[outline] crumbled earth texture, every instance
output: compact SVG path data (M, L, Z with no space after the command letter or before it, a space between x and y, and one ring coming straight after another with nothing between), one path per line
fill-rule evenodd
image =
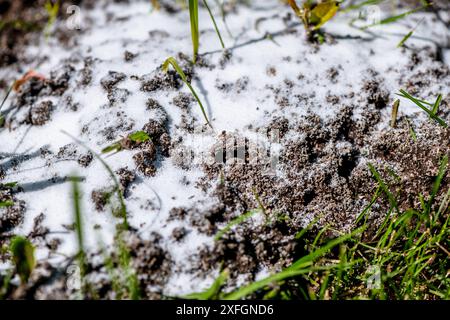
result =
M222 50L205 8L200 7L201 42L196 64L192 63L188 12L175 1L160 1L160 10L151 10L150 1L60 1L61 8L54 24L49 24L43 1L0 1L0 90L5 95L10 92L0 111L0 283L12 272L11 285L0 295L9 299L79 299L76 230L71 180L78 180L86 255L84 298L111 299L131 298L116 288L130 270L135 274L142 299L161 299L199 292L209 287L221 268L229 269L230 277L224 290L231 290L290 265L304 253L295 235L313 222L313 233L327 226L329 238L356 228L356 218L371 203L379 184L368 167L373 165L398 203L399 210L420 209L420 197L428 199L443 156L450 155L450 131L410 101L395 94L401 89L433 104L440 93L443 97L436 115L450 124L450 2L443 0L396 23L360 30L356 27L369 24L358 11L338 15L323 27L323 44L309 37L289 7L276 0L247 3L225 1L226 25L218 19L227 49ZM37 265L27 284L21 284L7 248L15 235L26 236L36 248ZM369 233L375 231L392 207L388 198L382 192L368 209ZM211 126L206 125L204 114L180 75L170 67L166 73L161 65L168 56L174 56L202 103ZM379 8L383 18L419 6L421 2L413 0ZM70 28L73 16L67 10L73 4L83 13L78 28ZM438 206L450 186L450 179L445 176L434 203ZM249 212L253 215L216 237L231 221ZM11 84L31 70L38 73L10 91ZM395 125L390 118L395 99L401 99ZM144 132L150 139L138 142L129 137L136 132ZM401 48L396 46L411 29L414 33ZM124 251L131 262L124 270ZM101 152L113 146L113 152Z

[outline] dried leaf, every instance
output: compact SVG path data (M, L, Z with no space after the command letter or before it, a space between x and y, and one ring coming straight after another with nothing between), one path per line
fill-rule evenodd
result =
M38 73L33 70L30 70L21 78L15 81L13 85L13 90L17 92L18 91L19 91L21 86L28 81L33 78L38 79L42 81L44 81L46 80L45 76L42 75Z

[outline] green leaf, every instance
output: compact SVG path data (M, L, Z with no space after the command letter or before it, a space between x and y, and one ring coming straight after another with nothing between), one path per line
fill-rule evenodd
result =
M414 32L413 30L409 32L402 38L402 40L398 43L397 47L402 47L407 40L411 37Z
M427 7L428 6L424 6L417 8L403 13L398 15L392 16L381 20L381 21L374 23L370 25L365 26L361 28L363 30L373 26L380 25L382 25L392 23L404 18L410 15Z
M335 1L328 1L330 2L325 2L317 4L310 12L309 18L308 20L309 24L314 26L314 30L318 29L328 21L336 14L339 9L339 4Z
M203 0L203 4L204 4L208 12L211 19L217 35L220 41L222 48L225 49L225 45L222 38L221 34L218 28L217 24L213 15L208 4L207 4L206 0Z
M118 142L116 142L102 149L101 152L103 154L113 152L117 152L121 151L122 147L120 143Z
M18 184L18 182L17 182L13 181L15 182L3 183L5 184L0 184L0 188L13 188L17 186Z
M323 270L328 270L338 268L338 267L343 268L342 264L333 264L326 266L311 266L314 260L315 260L322 256L334 247L350 239L356 234L361 232L364 228L359 228L353 232L330 241L323 246L298 260L289 267L280 272L240 288L224 297L227 300L235 300L240 299L249 295L256 291L261 289L272 283L276 283L283 280L316 271Z
M191 27L191 34L193 46L193 63L195 64L198 53L199 45L199 34L198 13L198 0L189 0L190 25Z
M211 127L212 127L206 114L205 108L204 107L200 99L192 86L187 80L187 78L185 74L181 68L178 64L175 58L171 57L168 57L164 62L162 66L163 71L166 72L168 71L170 65L172 66L179 75L184 83L186 84L199 105L201 109L201 111L205 119L207 124Z
M0 208L9 207L13 206L14 204L14 202L10 200L6 200L8 201L4 201L0 202Z
M391 207L395 208L398 213L398 205L396 200L392 193L389 190L386 184L379 173L371 163L368 164L370 170L372 174L379 184L384 193L386 194L390 203Z
M146 132L142 131L136 131L128 136L129 139L134 142L138 143L142 143L147 141L150 140L150 137Z
M225 283L229 275L228 271L224 269L215 280L211 286L211 287L206 290L203 292L189 294L183 297L183 298L187 299L202 300L210 300L218 297L220 290Z
M255 214L255 213L260 212L260 209L256 209L245 213L241 215L234 219L215 235L214 240L219 240L224 235L230 231L233 226L240 224Z
M434 104L432 109L432 113L435 114L439 111L439 107L442 100L442 94L439 94Z
M447 123L433 112L433 110L437 111L440 103L441 99L438 95L438 97L434 105L432 110L431 110L424 106L424 102L414 97L407 92L405 90L401 89L399 94L396 94L400 96L408 99L414 103L428 114L430 118L434 120L440 124L442 126L446 128L448 127Z
M34 268L36 263L34 255L34 247L29 240L25 238L20 236L16 236L11 240L10 249L12 256L13 261L15 265L17 273L18 273L22 283L22 284L26 284Z

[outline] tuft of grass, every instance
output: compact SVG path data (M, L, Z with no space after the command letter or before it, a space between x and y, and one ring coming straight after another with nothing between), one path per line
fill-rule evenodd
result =
M195 294L191 297L198 299L241 299L249 297L260 299L304 299L308 300L323 299L388 299L392 300L405 299L426 299L433 300L450 298L450 280L447 273L450 268L450 215L449 211L450 189L445 192L441 202L436 203L440 191L445 184L443 183L448 171L448 156L444 155L440 163L438 172L427 200L422 200L423 204L420 209L409 209L392 214L390 209L385 221L376 229L369 228L367 214L382 192L392 196L378 173L372 166L371 170L378 181L379 185L370 203L357 218L356 225L362 221L362 225L349 234L339 236L331 240L325 235L329 227L322 228L315 237L311 237L309 227L301 231L301 235L297 240L299 246L304 249L305 254L290 266L266 278L240 287L231 292L217 291L217 287L224 287L224 278L218 279L216 284L206 291L214 294Z
M29 240L24 237L20 236L15 236L11 241L10 246L10 250L12 257L13 262L15 266L17 272L20 278L22 285L26 284L36 264L34 253L35 249Z
M266 287L272 283L277 283L284 280L314 272L325 270L331 270L337 268L339 264L332 264L320 266L315 266L314 262L336 246L348 240L356 234L362 232L362 227L352 233L332 240L299 259L290 266L282 271L258 281L242 287L230 293L223 296L222 298L226 300L234 300L241 299L253 293ZM345 266L349 267L350 265Z
M398 92L397 95L410 100L428 114L430 118L437 122L437 123L445 128L449 127L448 126L446 122L441 118L437 115L441 101L442 101L442 96L440 93L433 104L416 98L411 95L407 92L405 90L401 89L399 94ZM426 105L427 105L432 108L431 109L425 106Z
M189 83L185 74L174 57L168 57L164 62L162 66L163 71L166 73L171 65L178 74L189 89L197 102L199 105L202 113L205 119L207 125L209 125L212 129L212 126L208 118L204 107L201 101L196 92L190 83Z

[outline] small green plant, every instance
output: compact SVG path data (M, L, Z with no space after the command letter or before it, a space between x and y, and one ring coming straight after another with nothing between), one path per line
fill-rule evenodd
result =
M304 26L307 33L308 38L312 38L313 36L317 35L320 27L321 27L332 18L333 18L339 9L339 1L327 1L318 3L314 3L310 0L304 1L301 7L298 6L296 0L288 0L289 4L294 11L296 15L300 18Z
M143 131L137 131L130 134L126 137L106 147L101 151L102 153L119 152L125 149L130 149L133 145L137 145L145 142L150 140L151 139L149 135L145 132Z
M11 241L10 246L10 250L12 258L14 265L23 285L27 283L29 278L31 274L34 269L36 263L34 255L34 247L29 240L25 238L20 236L15 236Z
M396 94L411 101L419 107L429 115L429 117L438 123L445 128L449 127L448 126L447 124L444 120L437 116L438 110L439 112L439 107L442 100L442 96L440 93L433 104L419 99L414 97L403 89L402 90L401 88L400 93ZM427 105L428 107L424 106Z
M168 71L170 64L178 74L189 89L197 102L199 105L201 109L201 111L206 121L207 125L209 125L212 129L212 125L211 125L206 113L205 109L201 101L196 92L190 83L189 83L185 74L177 62L175 58L171 57L168 57L164 62L162 66L163 71L166 72Z

